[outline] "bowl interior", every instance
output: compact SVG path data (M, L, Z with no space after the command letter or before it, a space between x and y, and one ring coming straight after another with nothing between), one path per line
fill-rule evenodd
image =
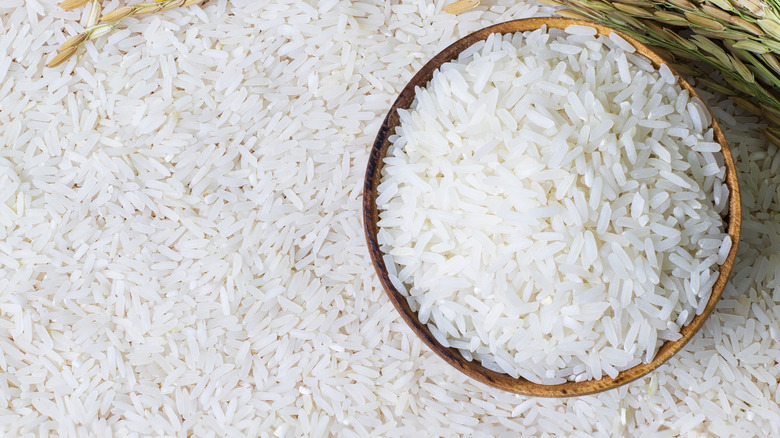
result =
M371 150L364 183L363 215L366 239L373 265L387 294L402 317L415 333L436 353L448 363L465 374L481 382L499 389L525 395L552 397L585 395L611 389L632 381L645 375L665 362L684 346L700 328L714 308L722 293L734 263L739 241L741 226L741 202L734 161L722 132L714 118L712 124L715 139L720 143L726 169L726 183L729 189L729 213L724 220L733 243L727 259L719 268L719 276L704 311L681 329L682 338L676 341L667 341L659 349L653 361L620 372L615 379L606 376L601 379L550 385L542 385L487 369L477 361L466 361L457 349L445 347L435 340L427 326L419 322L416 312L412 311L406 298L391 284L377 239L378 208L376 204L377 188L380 182L383 160L390 145L389 138L399 124L398 109L408 109L414 100L414 90L416 86L424 87L431 79L434 71L444 63L457 58L458 54L478 41L486 39L492 33L512 33L536 30L545 25L549 28L564 29L571 25L581 25L595 28L598 35L607 35L614 32L636 47L637 51L650 59L657 69L665 61L641 43L608 27L572 19L550 17L518 20L498 24L475 32L454 43L432 59L416 74L402 91L385 118ZM682 88L687 89L692 96L699 97L695 90L670 66Z

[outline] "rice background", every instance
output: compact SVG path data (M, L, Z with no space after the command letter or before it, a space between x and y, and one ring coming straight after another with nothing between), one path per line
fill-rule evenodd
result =
M57 46L78 30L79 11L59 11L54 0L0 0L0 391L0 435L5 436L554 436L777 436L780 432L780 256L780 153L761 138L758 119L744 115L720 97L704 93L725 129L738 163L745 213L742 243L731 283L701 333L680 353L652 375L609 393L563 400L520 397L474 383L429 352L397 316L376 279L365 248L360 217L362 179L370 145L390 103L418 67L449 43L481 27L514 18L551 14L549 9L521 1L487 0L475 10L455 17L441 12L444 1L393 2L213 0L203 5L128 20L107 38L86 43L85 58L52 70L42 67ZM106 12L124 3L105 2Z

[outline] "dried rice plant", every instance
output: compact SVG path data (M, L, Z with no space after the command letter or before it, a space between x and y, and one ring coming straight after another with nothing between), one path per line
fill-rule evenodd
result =
M99 0L65 0L58 5L65 10L75 9L92 2L92 6L87 22L87 28L82 32L74 36L62 44L57 50L57 55L46 66L51 68L59 66L72 57L77 51L79 47L87 41L96 39L109 33L123 20L130 16L167 11L174 8L201 4L205 0L163 0L139 3L133 5L121 7L101 16L102 8Z
M596 21L617 29L651 46L674 65L681 73L695 76L698 82L716 91L732 97L733 101L750 112L763 116L776 126L780 126L780 28L780 2L776 0L708 0L699 1L677 0L654 1L648 0L542 0L546 3L568 8L557 12L562 16ZM692 65L691 60L716 69L721 73L725 82L717 82ZM772 128L764 133L774 143L780 146L780 129Z

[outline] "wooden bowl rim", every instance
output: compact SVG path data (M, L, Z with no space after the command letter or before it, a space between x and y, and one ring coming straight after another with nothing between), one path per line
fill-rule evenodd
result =
M414 86L425 86L430 80L434 71L444 63L456 58L458 54L470 46L494 33L511 33L535 30L545 25L549 28L564 29L571 25L580 25L595 28L598 35L608 35L614 32L634 46L638 52L649 58L655 67L665 64L676 76L680 85L689 92L691 96L701 98L676 70L648 47L623 33L602 25L578 20L555 17L542 17L508 21L479 30L457 41L432 58L409 82L401 92L389 111L381 126L370 153L365 176L363 198L363 216L365 235L372 263L387 294L394 306L412 330L430 348L447 363L475 380L502 390L524 395L547 397L562 397L586 395L616 388L646 375L667 361L696 334L715 307L723 292L734 263L740 239L742 217L740 193L734 160L721 129L709 108L705 106L712 119L712 127L716 141L720 144L726 170L726 183L729 189L729 214L724 218L733 243L726 260L719 268L719 275L705 309L686 326L681 329L682 338L677 341L667 341L660 347L653 360L620 372L615 379L605 376L601 379L550 385L542 385L487 369L477 361L470 362L464 359L458 350L444 347L435 340L427 326L419 322L416 312L411 311L405 296L398 292L389 279L377 238L378 209L376 205L377 187L381 178L382 161L389 146L388 138L399 123L397 109L409 107L414 99Z

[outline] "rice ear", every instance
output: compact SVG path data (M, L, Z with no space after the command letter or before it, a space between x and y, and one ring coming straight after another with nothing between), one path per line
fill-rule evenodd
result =
M59 4L65 9L71 9L82 6L91 1L92 7L87 21L88 25L86 30L70 39L57 49L58 55L47 66L52 67L59 65L75 53L74 49L82 44L87 40L93 40L105 35L112 31L119 21L133 15L148 14L172 9L178 7L199 4L203 0L158 0L120 7L104 15L100 16L102 9L101 0L66 0ZM98 18L104 24L97 24ZM62 55L64 52L70 56Z

